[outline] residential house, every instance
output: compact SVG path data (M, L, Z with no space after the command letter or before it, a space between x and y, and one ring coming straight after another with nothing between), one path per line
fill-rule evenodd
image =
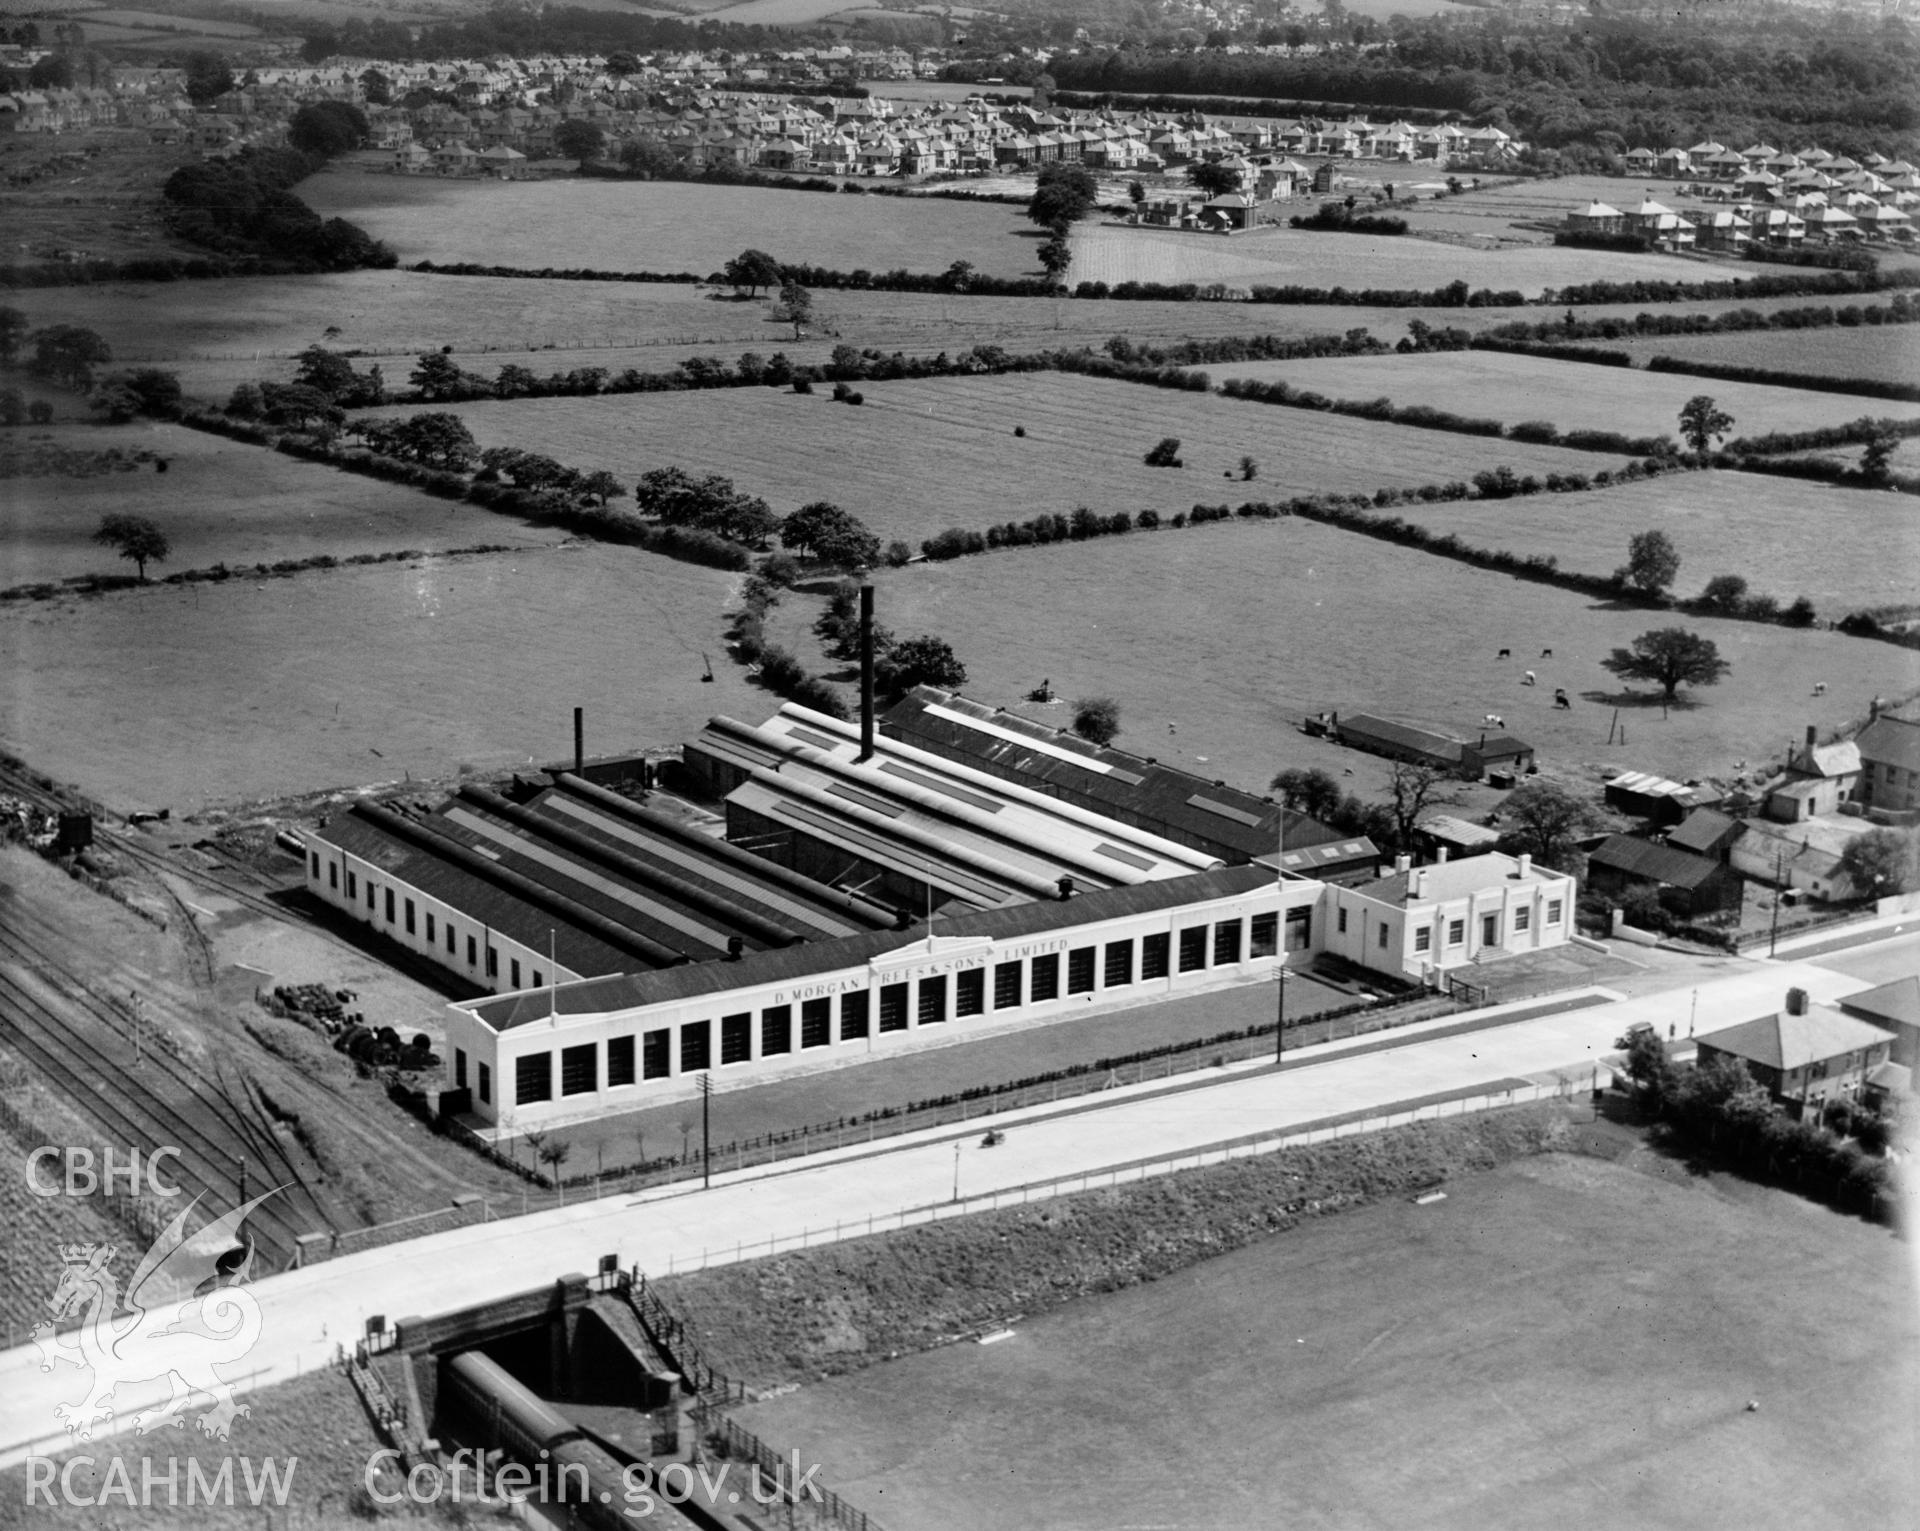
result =
M1823 746L1817 744L1817 730L1809 725L1803 748L1790 756L1783 779L1769 790L1764 804L1767 816L1779 822L1792 823L1837 812L1840 802L1853 794L1863 766L1858 744L1850 741Z
M1588 236L1620 236L1626 231L1625 214L1605 202L1595 201L1566 214L1565 224L1567 233Z
M1854 831L1839 827L1838 821L1804 821L1788 827L1761 818L1748 820L1744 834L1729 848L1729 865L1748 878L1781 889L1806 893L1824 901L1847 901L1858 894L1841 865L1841 852Z
M1534 866L1530 857L1491 852L1414 869L1407 857L1397 858L1392 874L1350 887L1331 886L1323 904L1325 950L1349 961L1398 976L1432 980L1445 971L1567 942L1578 886L1570 875Z
M1860 760L1858 800L1869 808L1904 812L1920 809L1920 722L1879 712L1855 740Z
M1624 172L1629 176L1644 176L1654 173L1658 162L1656 154L1652 150L1642 147L1628 149L1622 158Z
M1696 240L1692 223L1658 201L1649 198L1624 215L1627 231L1645 236L1658 247L1674 250L1691 248Z
M1804 989L1788 989L1785 1009L1696 1038L1697 1062L1702 1068L1723 1060L1741 1062L1751 1078L1780 1102L1815 1114L1829 1101L1857 1096L1871 1072L1889 1060L1891 1039L1885 1031L1834 1006L1811 1003Z
M1909 975L1885 984L1840 999L1837 1004L1842 1011L1882 1028L1892 1035L1891 1059L1910 1069L1920 1066L1920 976Z

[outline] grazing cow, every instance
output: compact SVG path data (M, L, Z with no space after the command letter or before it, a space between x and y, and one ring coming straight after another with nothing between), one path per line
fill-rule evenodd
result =
M1497 714L1487 713L1484 720L1487 725L1498 728L1505 728L1504 719Z
M1542 659L1553 658L1553 650L1550 646L1542 649L1541 656Z
M1525 685L1531 686L1536 684L1537 678L1535 672L1531 670L1527 670L1524 674L1523 683Z
M1511 648L1501 648L1498 652L1497 659L1507 659L1511 657Z
M1570 710L1571 703L1567 692L1563 689L1556 689L1554 697L1554 708Z
M1825 695L1827 687L1825 682L1816 682L1813 688L1813 694L1816 696Z

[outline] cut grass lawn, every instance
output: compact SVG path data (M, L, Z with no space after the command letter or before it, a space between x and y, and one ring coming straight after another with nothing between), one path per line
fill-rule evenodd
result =
M1653 337L1593 342L1599 348L1625 350L1642 362L1658 354L1705 363L1914 385L1920 377L1920 325L1866 326L1758 331L1716 335ZM1856 413L1879 414L1898 407L1882 400L1861 397L1854 406Z
M877 576L879 618L899 634L940 633L969 669L968 695L1013 708L1045 677L1061 697L1112 696L1121 703L1122 746L1258 790L1283 765L1355 771L1354 790L1374 794L1385 769L1378 758L1302 735L1301 719L1326 711L1371 711L1470 737L1493 711L1558 774L1596 776L1603 766L1648 770L1674 778L1732 774L1740 761L1755 767L1812 723L1827 731L1864 714L1871 696L1904 696L1920 688L1920 653L1829 633L1618 606L1295 518L1147 533L921 565ZM1713 639L1733 669L1717 687L1690 693L1667 716L1645 687L1619 713L1629 742L1607 744L1613 703L1623 686L1598 661L1639 633L1678 622ZM774 636L791 642L808 616L804 602L789 601ZM1065 708L1026 707L1059 727ZM1571 711L1552 708L1554 687L1572 693ZM1517 517L1550 500L1505 501ZM1537 686L1522 685L1524 669L1537 671ZM1495 659L1508 646L1519 660Z
M907 199L670 182L552 179L506 182L338 173L303 182L298 192L325 217L343 216L392 246L404 261L503 263L519 267L710 273L747 248L764 249L777 259L838 269L937 271L964 259L984 274L1011 277L1042 274L1035 252L1044 234L1013 205L927 198Z
M0 613L0 744L116 808L172 806L174 811L411 776L444 779L464 763L486 772L564 754L571 706L585 706L589 741L597 754L691 738L714 711L757 720L778 704L724 659L722 606L734 576L628 549L596 546L315 572L293 578L172 587L13 607ZM459 516L491 540L502 519L468 507ZM716 683L700 684L703 652L714 656Z
M552 544L558 536L400 486L294 459L260 447L169 424L142 422L122 426L74 425L46 432L56 442L77 451L153 450L168 464L164 476L145 462L136 471L81 478L43 477L13 479L0 486L0 541L7 551L0 586L57 580L81 574L132 574L135 567L91 540L103 515L145 515L161 527L173 547L167 563L149 565L149 577L222 563L247 566L326 554L338 556L417 549L433 551L482 543Z
M1774 1191L1637 1167L1644 1151L1622 1163L1556 1152L1449 1180L1447 1201L1421 1208L1399 1198L1300 1226L1115 1295L1087 1298L1016 1325L1012 1339L987 1347L963 1343L809 1387L742 1412L742 1423L821 1468L825 1482L901 1531L1022 1524L1060 1528L1165 1525L1526 1527L1565 1517L1633 1525L1801 1527L1815 1494L1822 1524L1892 1525L1919 1487L1908 1427L1915 1405L1913 1273L1896 1235ZM858 1288L793 1320L807 1330L847 1325ZM1006 1258L990 1246L946 1254L961 1269Z
M1468 501L1397 508L1396 513L1478 546L1554 556L1565 569L1604 576L1625 562L1630 536L1656 527L1668 533L1683 561L1675 589L1692 596L1717 574L1735 574L1747 580L1753 594L1773 594L1783 606L1804 593L1824 619L1835 620L1854 610L1920 599L1920 500L1912 496L1845 489L1768 476L1717 471L1649 481L1588 493L1540 496L1521 501Z
M1488 250L1418 238L1323 233L1282 227L1226 237L1104 223L1080 225L1073 233L1069 281L1223 283L1242 290L1257 285L1433 290L1462 279L1475 289L1516 290L1535 298L1546 289L1599 280L1697 280L1756 275L1769 268L1756 265L1736 270L1657 255L1527 246ZM1314 201L1306 199L1299 210L1310 213Z
M1867 413L1904 420L1920 417L1920 404L1860 400L1850 396L1615 368L1498 352L1457 352L1219 364L1204 369L1217 384L1237 377L1284 382L1337 399L1367 400L1385 396L1399 406L1422 405L1511 424L1544 420L1564 430L1613 430L1634 437L1666 435L1679 444L1678 413L1687 400L1705 391L1735 420L1731 437L1809 430L1847 422Z
M1103 514L1153 507L1166 516L1205 503L1466 480L1483 467L1505 462L1521 473L1590 473L1620 465L1618 457L1420 430L1068 374L1036 373L857 384L866 400L859 408L833 401L824 389L808 396L771 388L483 403L457 406L482 446L509 445L540 452L582 469L609 469L626 481L664 464L726 475L785 514L812 500L828 498L868 522L880 537L918 542L954 525L983 531L990 524L1089 505ZM1141 459L1164 435L1181 438L1182 470L1150 468ZM1256 458L1261 477L1249 485L1237 477L1242 455Z

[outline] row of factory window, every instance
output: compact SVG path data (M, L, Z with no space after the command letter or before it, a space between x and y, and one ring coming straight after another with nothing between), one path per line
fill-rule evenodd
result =
M838 995L837 1034L846 1042L1054 1000L1069 996L1165 978L1174 970L1184 973L1275 955L1280 926L1277 912L1186 928L1177 933L1163 932L1081 947L1052 954L890 984ZM742 1011L711 1020L689 1021L678 1026L678 1073L686 1074L754 1060L755 1014ZM761 1008L758 1017L759 1058L831 1046L837 1026L833 996ZM662 1028L606 1040L605 1088L615 1088L673 1075L675 1028ZM601 1088L597 1042L561 1048L558 1087L562 1097L595 1093ZM553 1054L539 1051L516 1058L513 1105L524 1106L554 1099ZM1310 907L1288 912L1286 938L1288 951L1310 949ZM491 1105L491 1075L483 1062L476 1077L479 1102ZM455 1049L455 1086L468 1085L466 1053Z
M380 896L384 892L384 921L389 927L399 924L408 937L418 934L421 920L413 897L397 897L394 887L379 888L371 877L364 879L366 907L375 918L383 911ZM424 912L424 937L428 946L438 947L443 930L445 950L450 960L459 958L459 936L452 920L438 920L433 911ZM508 991L541 987L547 979L543 969L530 966L525 976L520 958L508 959ZM468 968L479 968L481 956L479 938L470 932L465 937L465 961ZM485 975L489 980L500 977L500 953L489 941L485 949ZM348 904L358 904L361 880L351 868L345 871L345 893ZM326 863L329 888L339 891L342 868L335 862ZM312 854L313 876L320 876L321 856Z

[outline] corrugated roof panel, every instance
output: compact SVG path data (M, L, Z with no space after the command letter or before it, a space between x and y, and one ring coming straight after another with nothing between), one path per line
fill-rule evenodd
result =
M849 787L840 782L829 782L825 789L830 794L855 803L869 810L891 818L901 818L906 809L875 796Z
M1143 870L1151 870L1158 865L1155 861L1122 849L1106 842L1101 842L1095 846L1095 850L1101 854Z
M1017 744L1100 775L1112 774L1113 768L1105 763L1074 752L1049 741L1034 738L936 704L930 704L923 709L926 713L974 732Z
M989 813L1000 813L1005 806L1003 802L941 780L929 774L891 761L881 763L881 771L912 782L928 790L957 799Z
M1194 794L1186 799L1188 804L1245 825L1256 826L1261 823L1261 816L1254 814L1200 794Z

